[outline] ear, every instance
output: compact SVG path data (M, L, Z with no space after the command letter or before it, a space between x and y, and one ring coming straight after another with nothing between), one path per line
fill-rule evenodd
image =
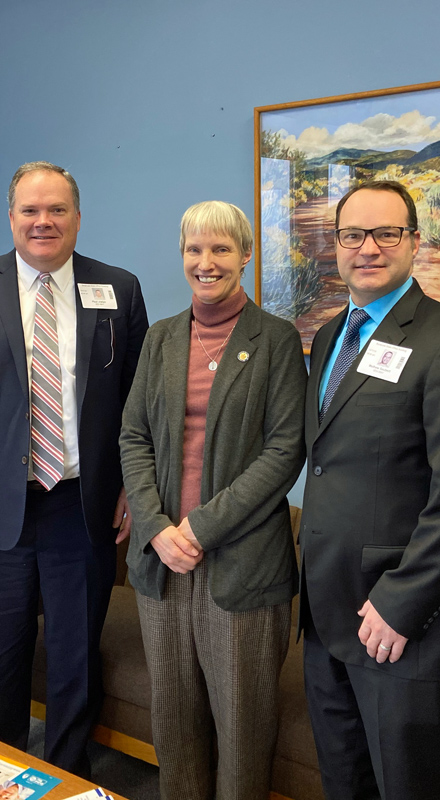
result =
M252 256L252 249L251 249L243 256L242 265L243 267L249 262Z
M413 254L414 258L417 254L420 246L420 232L416 231L412 234L413 238Z

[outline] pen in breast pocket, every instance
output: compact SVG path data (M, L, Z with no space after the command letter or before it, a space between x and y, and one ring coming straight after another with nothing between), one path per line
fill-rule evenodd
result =
M105 370L107 368L113 363L114 357L115 335L113 319L109 318L108 320L110 328L110 336L111 356L110 360L104 367Z

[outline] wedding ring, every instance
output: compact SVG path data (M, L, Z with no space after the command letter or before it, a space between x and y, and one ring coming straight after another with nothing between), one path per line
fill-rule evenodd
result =
M388 647L380 643L379 646L382 649L387 652L391 650L392 648L392 646Z

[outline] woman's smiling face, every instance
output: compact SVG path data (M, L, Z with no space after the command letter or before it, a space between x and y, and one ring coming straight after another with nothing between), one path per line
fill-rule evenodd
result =
M238 246L234 239L228 235L207 231L203 233L194 233L188 232L185 242L183 257L184 270L185 276L193 292L200 301L207 304L214 304L231 296L239 290L242 270L251 257L251 252L242 255Z

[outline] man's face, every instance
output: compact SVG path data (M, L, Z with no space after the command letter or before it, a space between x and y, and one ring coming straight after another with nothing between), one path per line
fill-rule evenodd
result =
M389 248L381 248L374 241L372 235L367 235L364 243L359 249L345 249L337 242L336 249L338 269L342 279L348 287L354 303L362 307L389 293L403 284L412 273L413 259L419 248L420 233L416 232L411 239L409 232L404 231L399 245ZM408 212L403 199L396 192L366 189L361 189L351 196L341 210L338 228L347 228L351 227L367 229L392 226L404 227L408 225Z
M9 215L15 248L26 263L37 270L50 272L59 268L66 262L73 252L80 227L80 213L75 211L71 188L67 180L61 174L47 170L28 172L20 179L16 187L15 205Z

